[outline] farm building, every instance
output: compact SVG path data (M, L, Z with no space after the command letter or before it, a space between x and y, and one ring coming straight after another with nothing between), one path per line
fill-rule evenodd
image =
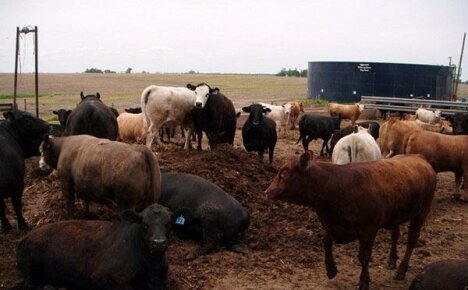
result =
M308 62L308 98L315 98L319 96L323 99L331 101L346 102L358 102L361 96L373 96L407 98L421 98L435 100L451 100L453 77L456 68L450 66L388 63L368 62Z

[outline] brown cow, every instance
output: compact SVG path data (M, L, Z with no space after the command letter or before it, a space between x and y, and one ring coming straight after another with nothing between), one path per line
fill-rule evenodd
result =
M146 125L145 127L146 122L142 113L135 114L131 113L125 113L120 114L117 118L119 129L119 140L126 142L138 142L138 143L146 138Z
M75 195L84 199L87 214L89 210L89 201L106 204L115 203L122 210L133 208L141 210L159 200L160 192L160 171L158 163L152 152L148 149L141 145L132 145L119 142L96 138L88 135L78 135L66 137L52 137L46 136L40 148L41 153L40 168L47 171L49 166L57 170L63 193L65 197L69 216L73 216Z
M291 130L295 129L297 121L298 118L301 112L304 113L303 103L295 101L291 101L291 102L286 103L289 104L291 108L290 109L289 120L290 128Z
M328 111L331 117L332 116L341 116L341 118L345 119L349 119L352 123L354 125L356 120L358 119L363 109L363 105L356 104L354 105L345 105L334 103L328 103Z
M325 231L324 240L325 262L328 278L332 278L338 273L332 253L333 242L346 243L359 239L359 260L361 264L360 289L369 289L369 279L368 265L377 231L381 228L390 229L392 234L392 244L388 262L389 268L395 268L397 257L397 242L399 235L399 225L407 221L410 222L406 252L404 257L397 270L395 279L404 279L408 266L410 257L418 239L421 228L429 212L436 185L436 173L424 159L417 155L402 155L389 159L340 165L313 161L312 152L308 151L300 156L293 156L281 168L266 192L270 199L286 201L302 205L311 206L316 212Z
M432 166L436 172L440 172L449 171L454 172L456 186L454 196L455 199L462 199L468 202L468 136L445 135L438 133L423 131L413 131L408 137L405 153L410 154L421 154ZM460 187L463 176L464 192L464 197L460 194Z
M391 118L380 127L379 136L379 140L381 152L384 158L389 158L395 155L404 153L404 151L409 133L415 130L421 130L421 127L414 121L401 121L395 118Z

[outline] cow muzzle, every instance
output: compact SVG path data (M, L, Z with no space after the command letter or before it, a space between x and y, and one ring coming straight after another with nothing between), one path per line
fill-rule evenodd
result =
M196 108L202 108L202 104L203 106L202 102L196 102L195 105Z
M39 162L39 166L40 170L44 172L49 172L53 170L50 167L45 161L43 156L41 156L41 158Z
M151 252L159 252L163 251L167 249L168 243L167 239L163 238L160 239L156 239L152 240L151 249L152 247Z

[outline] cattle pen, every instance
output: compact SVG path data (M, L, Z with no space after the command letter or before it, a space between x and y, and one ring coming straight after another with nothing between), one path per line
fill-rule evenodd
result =
M379 110L382 112L386 112L390 111L394 112L398 112L415 113L416 110L421 107L433 109L437 109L441 110L442 115L447 116L453 115L458 112L463 113L468 113L468 102L459 102L435 100L416 99L402 98L384 97L368 96L362 96L360 104L363 104L365 109L370 109Z

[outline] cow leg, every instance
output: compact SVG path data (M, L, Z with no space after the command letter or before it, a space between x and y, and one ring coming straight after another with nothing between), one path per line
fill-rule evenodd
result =
M203 134L204 133L200 130L198 130L194 133L196 133L197 139L197 150L200 151L202 150L202 145L201 145Z
M63 181L62 183L62 191L65 199L68 216L69 218L73 218L74 214L75 206L75 194L73 185L70 181L66 184L65 185Z
M332 251L333 245L333 240L331 235L327 232L326 232L324 237L323 239L323 243L325 255L325 264L328 278L331 279L335 277L338 271L334 259Z
M192 149L191 140L192 135L194 131L194 129L190 127L187 130L186 138L184 147L185 150L189 150Z
M214 252L219 251L220 247L220 236L219 238L217 227L213 225L209 223L203 225L203 245L187 254L184 260L189 261L196 259L199 255L206 255Z
M12 227L7 217L6 216L6 212L5 203L3 198L0 198L0 216L2 228L4 231L8 231L12 229Z
M412 254L414 247L415 247L420 234L420 231L424 222L426 215L420 215L410 220L410 224L409 228L408 233L407 245L404 257L399 266L395 276L395 280L402 280L404 279L409 266L409 260Z
M17 217L17 224L19 229L24 230L29 228L23 216L22 211L22 195L21 193L19 194L15 194L12 198L11 196L11 201Z
M457 200L464 201L468 201L468 197L466 193L467 189L467 180L468 176L463 177L463 173L462 171L459 171L455 172L455 192L453 195L454 199ZM464 194L463 195L460 191L462 183L463 180L463 190Z
M273 159L275 144L274 144L269 148L268 152L269 156L269 163L271 164Z
M151 149L151 145L156 135L155 131L156 132L159 132L159 127L161 126L154 126L154 125L151 121L151 125L150 125L147 130L146 143L146 147L149 149ZM156 138L158 145L162 146L161 140L158 138Z
M324 156L324 148L328 147L328 145L326 141L324 139L320 153L320 156ZM329 150L330 149L326 150L329 151Z
M361 265L361 271L359 283L359 290L365 290L369 289L370 276L369 275L368 265L371 259L372 249L374 242L376 234L376 230L368 230L361 233L359 239L359 261Z
M258 155L261 162L263 163L263 159L264 149L262 149L258 151Z
M394 227L396 228L391 229L391 239L392 241L391 248L388 260L388 268L391 269L395 269L396 267L396 262L398 258L397 251L397 243L399 238L400 232L399 226Z
M309 136L302 138L302 139L304 151L308 151L308 146L312 139L310 136Z

